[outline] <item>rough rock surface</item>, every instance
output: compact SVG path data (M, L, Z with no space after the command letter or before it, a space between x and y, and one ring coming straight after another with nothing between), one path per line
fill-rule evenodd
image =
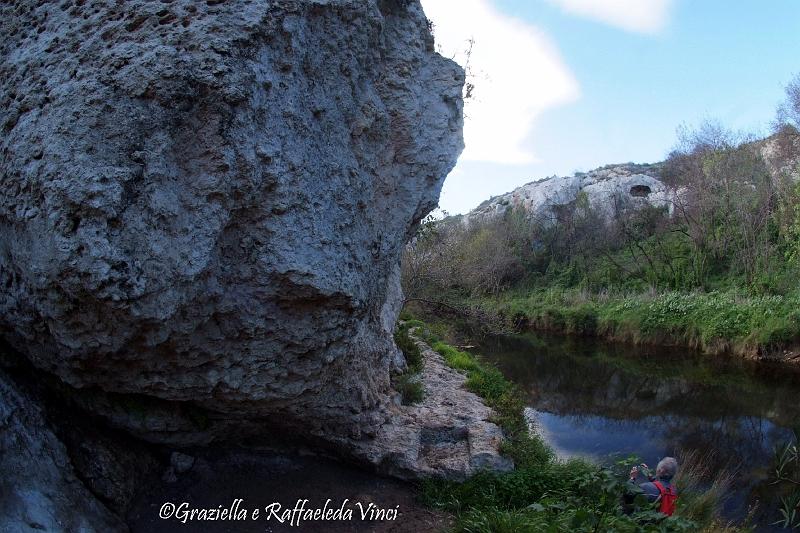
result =
M2 477L0 484L0 530L8 532L59 531L105 532L126 531L127 527L88 491L76 476L65 448L50 428L36 400L17 387L4 371L0 370L0 466Z
M372 442L356 445L356 454L362 454L367 462L380 464L384 473L403 478L414 478L432 476L454 479L462 479L480 470L507 471L513 469L513 463L498 453L503 437L502 429L490 421L495 413L475 394L465 389L466 376L446 365L441 356L422 341L415 338L424 360L424 366L420 377L424 390L423 400L418 404L408 406L395 405L389 422L383 425Z
M0 336L39 370L63 380L77 396L73 402L147 441L181 445L202 444L246 426L249 432L281 431L335 446L365 459L384 460L371 443L392 414L390 372L404 365L391 335L400 306L399 257L412 226L436 205L442 183L462 148L462 69L437 53L419 0L102 0L13 0L0 4ZM71 466L35 416L14 418L35 409L5 390L0 405L12 444L2 461L50 456L59 465L42 467L52 480L55 516L74 498L87 501L87 516L104 516L80 490L69 492ZM40 499L32 488L27 511L23 504L14 513L38 512Z
M190 402L233 417L268 416L271 421L312 434L357 438L374 433L384 420L391 361L397 352L390 337L400 302L398 260L408 229L436 204L441 184L462 149L462 69L435 53L427 21L417 0L208 0L98 2L71 0L55 3L19 0L0 5L2 195L0 202L0 329L4 338L42 370L56 374L71 385Z
M773 178L778 178L787 177L795 181L800 181L800 134L789 132L785 132L782 134L776 134L754 143L755 148L764 161L768 170Z
M643 206L666 208L671 214L680 193L665 185L658 177L658 167L654 165L623 164L605 166L586 173L577 173L571 176L555 176L526 184L510 192L493 198L480 205L466 216L466 220L497 216L506 212L509 207L521 208L530 218L544 224L553 223L558 220L559 209L573 205L578 201L580 195L584 195L590 206L607 219L613 216L616 209Z

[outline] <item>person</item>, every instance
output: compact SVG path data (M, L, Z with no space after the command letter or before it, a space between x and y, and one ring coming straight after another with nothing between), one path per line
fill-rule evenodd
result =
M675 458L669 457L664 457L657 465L654 477L649 477L646 473L650 471L646 464L641 465L645 471L644 473L638 466L634 466L630 472L630 483L639 487L647 498L649 502L659 502L659 511L664 514L670 516L674 513L676 503L678 496L677 490L672 481L677 472L678 464Z

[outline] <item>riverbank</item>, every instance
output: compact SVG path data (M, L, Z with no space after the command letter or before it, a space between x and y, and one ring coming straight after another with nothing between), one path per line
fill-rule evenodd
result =
M464 372L466 377L465 387L483 398L496 412L496 422L503 428L507 439L502 449L515 462L516 470L506 473L480 473L464 482L428 480L420 485L420 499L429 507L451 513L455 516L455 531L485 532L510 531L590 531L607 530L630 531L738 531L734 528L720 527L715 517L718 502L709 501L709 495L685 490L681 510L675 517L667 518L652 511L646 506L631 515L622 514L620 503L626 490L626 469L631 466L624 461L608 467L599 466L583 460L559 460L539 436L530 430L523 413L525 402L520 390L497 369L480 358L444 342L439 331L419 321L410 321L405 323L423 348L430 346L439 353L450 366Z
M726 356L699 356L685 349L603 342L595 338L544 333L539 332L513 336L491 335L472 339L473 350L498 368L526 393L527 416L538 432L560 457L589 457L601 463L635 455L651 466L666 455L682 457L680 471L695 470L686 466L687 458L701 459L699 471L714 475L701 477L707 487L718 472L729 471L734 481L725 492L724 519L737 522L748 519L762 533L781 531L770 525L782 518L778 510L790 484L775 484L775 449L796 440L792 430L800 419L800 405L795 401L800 393L800 368L764 364Z
M784 296L755 296L733 291L701 293L673 292L633 294L611 293L590 294L577 290L555 289L539 289L527 293L509 292L496 297L480 299L469 303L511 322L516 328L590 336L626 343L687 347L711 354L728 353L754 360L766 360L800 364L800 295L794 293Z

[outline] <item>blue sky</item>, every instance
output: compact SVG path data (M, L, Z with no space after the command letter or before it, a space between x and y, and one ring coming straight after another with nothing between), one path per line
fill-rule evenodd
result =
M440 205L451 213L466 212L486 198L551 174L568 174L613 162L651 162L663 159L675 142L679 124L695 125L705 119L717 119L730 128L765 134L787 82L800 71L800 0L422 0L427 14L434 22L434 33L443 53L465 61L458 45L474 37L472 64L475 75L477 102L467 104L467 151L445 183ZM504 55L513 58L513 63L499 59ZM527 112L514 110L533 105Z

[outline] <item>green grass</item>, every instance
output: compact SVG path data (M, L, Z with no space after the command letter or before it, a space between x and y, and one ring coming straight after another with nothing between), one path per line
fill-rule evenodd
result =
M717 505L713 494L697 505L699 521L695 521L687 514L668 518L655 512L645 503L633 515L624 515L620 505L624 493L630 489L625 481L628 463L602 467L580 460L560 461L537 434L530 432L523 415L524 401L520 391L497 370L470 353L456 349L442 340L430 326L414 320L415 334L430 344L452 367L466 373L466 387L480 396L496 413L495 422L503 428L506 438L500 450L515 461L515 470L507 473L482 472L461 483L435 479L424 480L420 485L419 498L425 505L453 513L456 519L454 530L458 532L481 533L519 532L616 531L624 532L655 531L660 532L714 530ZM687 494L695 489L687 487Z
M448 365L465 373L467 378L465 384L466 388L484 399L485 403L496 412L496 422L502 427L510 437L509 443L514 443L508 448L509 454L515 459L523 459L515 456L517 451L527 450L530 446L526 423L522 414L524 405L520 392L494 367L483 363L470 353L459 350L441 341L435 340L432 344L432 348L443 356ZM431 333L426 335L431 341Z
M471 372L477 371L479 368L477 361L469 354L439 341L433 344L432 348L443 356L448 365L456 369Z
M700 523L714 524L719 522L717 515L719 507L728 496L735 480L732 473L725 471L713 471L709 465L717 463L712 455L705 455L695 452L688 452L681 455L681 466L674 481L679 493L683 495L681 501L681 514Z
M793 348L800 344L800 294L794 293L785 296L747 295L733 291L702 293L668 292L657 294L587 294L578 290L558 289L542 289L523 294L508 294L492 300L484 299L482 305L528 328L597 336L625 342L680 345L696 348L708 353L729 352L747 356L775 354L786 348Z

